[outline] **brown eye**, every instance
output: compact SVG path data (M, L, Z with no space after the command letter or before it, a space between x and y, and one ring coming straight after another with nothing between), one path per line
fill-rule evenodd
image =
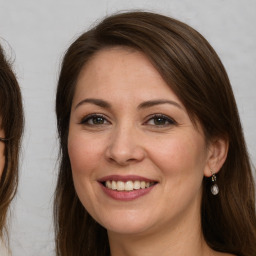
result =
M100 117L94 117L90 119L92 120L91 121L92 123L97 125L98 124L104 124L104 120L105 122L104 118Z
M89 125L102 125L109 124L109 122L104 116L97 114L92 114L94 115L85 116L87 117L83 118L81 122L80 123L80 124Z
M176 122L172 119L164 115L155 115L149 119L147 119L149 120L145 123L152 126L156 126L163 127L176 124Z
M166 125L168 122L168 120L164 118L161 117L157 117L152 120L154 120L154 124L157 125Z

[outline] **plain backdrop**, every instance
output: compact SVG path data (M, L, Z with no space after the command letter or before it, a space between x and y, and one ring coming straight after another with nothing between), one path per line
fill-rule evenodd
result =
M179 19L195 28L205 36L218 53L226 68L230 78L238 105L250 154L254 165L256 164L256 54L256 0L248 0L157 0L46 0L42 1L32 0L0 0L0 41L9 56L14 62L14 68L22 90L26 119L26 124L23 145L19 188L17 196L12 206L10 228L10 243L14 256L54 256L54 237L52 215L52 204L57 172L57 160L58 148L54 107L56 85L62 57L66 49L75 38L98 20L105 16L121 10L139 9L159 12Z

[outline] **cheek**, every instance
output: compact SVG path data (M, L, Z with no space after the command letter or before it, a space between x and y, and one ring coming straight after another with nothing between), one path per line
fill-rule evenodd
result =
M164 202L170 202L170 204L166 204L165 207L166 212L172 212L171 216L179 214L187 209L187 207L191 205L195 202L200 202L201 198L202 181L206 160L206 153L203 139L191 136L178 136L178 135L168 140L165 140L158 144L157 148L151 148L151 158L162 174L163 178L162 183L165 194L163 191Z
M5 163L5 158L4 153L5 147L4 143L0 142L0 178L1 178Z
M68 150L73 176L86 176L90 174L95 169L99 162L100 157L102 154L102 149L99 143L92 141L89 140L81 136L71 135L68 140Z
M74 184L75 189L78 196L82 204L92 216L96 216L97 208L99 207L96 202L97 202L97 195L95 192L95 186L98 187L97 176L97 171L101 163L102 151L102 145L96 141L87 137L86 138L82 136L75 132L75 133L70 134L68 141L68 151L71 164L72 173Z
M5 163L4 150L3 151L0 147L0 178L1 178Z
M180 176L193 175L197 173L201 175L203 174L203 170L205 166L206 158L206 151L204 141L202 137L196 134L194 136L190 134L186 136L186 134L181 135L177 134L172 136L168 139L158 140L154 147L152 145L150 152L151 157L159 168L167 175L174 176Z
M4 168L5 162L4 149L5 151L5 144L2 142L0 142L0 179ZM4 137L3 138L5 137L3 130L0 130L0 137Z

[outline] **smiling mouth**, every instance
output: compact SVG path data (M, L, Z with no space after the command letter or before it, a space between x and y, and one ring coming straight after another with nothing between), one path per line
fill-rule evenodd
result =
M150 187L156 184L156 182L142 181L137 181L139 180L134 181L128 180L130 181L122 181L108 180L102 183L105 187L111 190L120 191L132 191L136 190L145 189Z

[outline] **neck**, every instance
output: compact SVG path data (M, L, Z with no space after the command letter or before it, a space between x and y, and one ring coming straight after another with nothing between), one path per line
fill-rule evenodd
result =
M164 228L159 229L158 227L149 231L138 234L117 234L110 231L108 233L111 252L111 256L153 256L157 255L166 256L172 255L179 256L186 256L197 255L206 256L213 255L211 249L207 245L203 237L201 226L200 213L200 208L196 204L194 211L187 213L187 216L181 216L176 219L169 225L164 225Z

